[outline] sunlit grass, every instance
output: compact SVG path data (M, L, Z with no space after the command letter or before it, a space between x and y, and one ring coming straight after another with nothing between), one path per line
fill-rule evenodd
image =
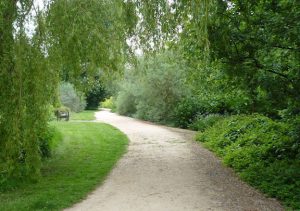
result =
M0 193L0 210L14 210L18 211L25 210L59 210L68 207L86 197L86 195L102 182L111 169L126 150L127 142L127 137L115 128L106 124L96 123L68 122L54 122L53 124L60 130L63 136L63 140L56 149L51 158L43 163L41 180L37 183L26 183L15 189Z
M95 110L86 110L78 113L72 112L70 115L70 120L95 120Z

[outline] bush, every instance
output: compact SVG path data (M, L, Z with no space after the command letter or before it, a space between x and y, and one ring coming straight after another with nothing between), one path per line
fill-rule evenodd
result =
M212 126L219 121L225 118L226 116L218 114L210 114L208 115L198 115L195 119L188 127L193 130L200 131L204 131L208 128Z
M97 110L99 106L99 102L103 101L104 100L106 96L106 92L104 87L102 83L99 81L95 81L89 91L87 92L86 97L86 109L89 110Z
M106 99L102 102L100 103L100 107L105 108L106 108L110 109L115 110L116 106L115 104L115 100L111 95L111 97Z
M84 110L86 106L86 102L83 93L79 92L77 92L72 84L65 82L60 85L60 98L62 105L67 107L71 109L71 111L75 112L79 112Z
M134 91L129 84L124 84L123 87L122 91L119 92L116 100L116 104L117 112L122 115L132 116L132 115L136 113L136 108L135 97L133 93Z
M206 110L203 105L202 107L200 104L195 98L191 97L186 97L180 101L176 106L174 110L174 120L175 126L183 128L188 128L188 127L195 119L197 115L202 113Z
M132 115L139 118L156 122L169 123L173 121L175 108L178 103L186 94L187 87L185 85L186 76L185 75L184 63L181 61L179 56L171 52L165 52L147 59L141 59L135 69L131 69L126 72L124 80L117 98L117 111L121 114Z
M198 134L197 140L203 142L210 149L218 154L228 166L232 167L239 173L242 178L271 196L276 197L284 201L285 204L294 208L300 208L300 152L300 147L299 140L294 136L296 127L282 122L276 122L266 117L259 115L252 115L250 116L245 115L241 116L232 116L216 122L213 126L208 128L203 132Z

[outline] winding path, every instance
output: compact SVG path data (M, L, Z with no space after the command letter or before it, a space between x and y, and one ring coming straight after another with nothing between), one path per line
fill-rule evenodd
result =
M206 211L210 210L231 211L239 210L248 211L275 211L283 210L282 206L275 200L267 198L238 179L231 170L223 166L219 160L210 152L202 147L200 144L192 141L195 132L161 126L114 114L107 111L101 111L96 113L97 121L105 122L116 127L125 133L130 138L130 143L127 152L112 171L104 183L94 191L84 200L67 210L80 210L123 211Z

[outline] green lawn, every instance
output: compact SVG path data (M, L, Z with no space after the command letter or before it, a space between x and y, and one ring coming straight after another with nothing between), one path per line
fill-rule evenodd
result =
M93 110L86 110L78 113L72 112L70 115L70 120L95 120L95 112L97 111Z
M32 184L24 184L14 190L0 193L0 210L6 211L14 210L18 211L29 210L59 210L68 207L84 198L91 191L104 180L106 176L118 160L126 150L128 141L127 137L115 128L106 124L98 123L66 122L52 122L63 134L63 140L55 150L53 157L43 163L42 174L42 178L38 183Z

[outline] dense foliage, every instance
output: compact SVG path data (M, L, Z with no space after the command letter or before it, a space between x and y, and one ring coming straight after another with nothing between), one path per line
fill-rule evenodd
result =
M47 26L49 30L49 52L51 59L55 60L58 68L63 69L62 76L65 80L72 80L77 86L81 81L82 77L93 77L101 71L118 71L122 70L127 51L126 39L131 30L132 26L130 16L135 15L129 13L130 5L120 0L114 1L99 1L95 0L91 1L73 0L74 1L60 0L54 0L47 14Z
M148 46L140 45L147 52L156 39L160 42L151 50L158 51L164 48L174 48L182 53L190 66L189 78L194 87L195 95L199 95L201 101L207 97L210 104L223 104L234 113L244 113L259 112L274 118L278 118L280 110L288 109L290 114L295 114L299 113L299 69L299 58L300 54L299 33L300 4L294 0L268 1L238 1L234 0L228 1L220 0L208 1L204 0L190 1L176 1L168 4L164 1L151 0L146 3L138 2L137 6L143 18L142 25L138 31L141 40L148 39Z
M0 6L0 100L0 180L0 184L7 182L8 178L18 178L27 177L34 180L38 178L41 162L41 158L39 141L41 136L46 133L49 110L49 105L53 102L53 98L56 89L57 75L50 67L41 47L45 36L43 29L43 21L41 17L37 20L41 22L30 40L25 33L23 27L25 15L30 7L30 1L23 1L18 9L15 1L1 1Z
M117 99L116 98L117 111L122 114L131 115L143 119L159 122L169 123L174 117L175 106L179 101L187 92L185 88L185 82L184 63L179 56L171 52L165 52L149 59L145 58L140 60L136 68L128 69L125 76L125 79L122 83Z
M93 110L98 109L99 105L99 102L103 101L107 95L105 88L103 83L102 83L98 80L96 80L89 88L89 89L86 94L86 100L87 104L86 105L86 109L91 110Z
M259 115L246 116L243 115L239 116L232 116L218 121L202 133L198 133L197 140L203 142L210 149L215 152L223 159L224 163L235 169L244 180L257 187L267 193L272 197L276 197L284 201L286 205L296 208L300 208L300 195L299 191L300 187L300 146L299 139L296 135L298 129L289 124L281 122L276 122L266 117Z
M229 75L233 80L238 80L239 89L245 90L252 101L252 112L262 112L272 116L277 115L278 110L285 109L289 107L293 113L299 113L299 94L300 82L299 77L300 55L299 24L300 12L300 4L293 0L283 1L230 1L231 7L228 6L228 2L222 1L216 1L217 10L213 14L213 18L208 27L209 37L212 57L220 60L225 73Z

